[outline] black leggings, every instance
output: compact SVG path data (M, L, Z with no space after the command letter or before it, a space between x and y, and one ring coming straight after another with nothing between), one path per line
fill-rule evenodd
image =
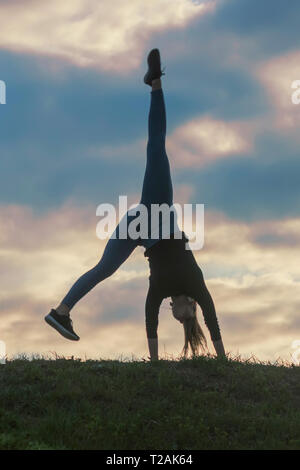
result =
M166 114L164 98L162 89L151 91L151 100L148 123L147 161L143 184L141 199L140 203L149 208L151 204L161 204L165 203L172 207L173 201L173 191L170 171L170 167L165 147L166 131ZM127 213L116 228L114 233L108 242L103 253L102 257L97 265L80 277L71 288L62 301L63 304L67 305L70 309L97 284L112 275L125 261L137 246L142 244L146 249L158 241L157 239L134 240L128 237L124 239L115 238L115 234L118 233L119 227L126 216L126 223L130 223L135 218Z

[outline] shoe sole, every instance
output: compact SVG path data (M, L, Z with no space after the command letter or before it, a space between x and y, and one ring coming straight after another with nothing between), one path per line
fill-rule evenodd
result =
M77 341L80 339L78 336L75 336L65 328L58 322L49 314L45 317L45 321L51 326L58 331L61 335L70 340Z

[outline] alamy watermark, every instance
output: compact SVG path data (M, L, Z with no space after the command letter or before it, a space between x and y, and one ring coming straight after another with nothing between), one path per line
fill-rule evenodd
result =
M0 80L0 104L6 104L6 83L2 80Z
M291 88L296 90L292 93L291 97L292 103L296 105L300 104L300 80L294 80L291 85Z
M0 340L0 364L5 364L6 360L6 346L5 342Z
M170 239L173 233L175 239L181 239L184 231L190 242L186 243L186 249L193 250L199 250L203 248L204 242L204 204L187 204L181 205L176 203L170 206L166 203L160 204L153 204L149 207L141 203L131 205L128 210L127 196L119 196L119 203L118 218L116 208L111 204L104 203L99 205L96 210L96 215L102 217L96 228L97 237L102 240L109 238L120 239L125 239L129 238L133 240L144 239ZM117 219L120 221L117 227Z

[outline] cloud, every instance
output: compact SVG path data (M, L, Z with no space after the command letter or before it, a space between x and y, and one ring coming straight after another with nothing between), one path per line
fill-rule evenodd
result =
M170 156L172 167L177 168L199 168L213 163L217 160L222 159L236 155L249 154L253 147L253 139L259 125L254 121L248 121L244 122L240 121L228 122L216 119L210 116L202 116L191 119L184 124L177 127L172 133L167 135L166 144L167 152ZM145 151L147 143L147 139L138 139L129 143L104 145L89 148L88 155L90 158L124 160L124 159L140 161L142 155Z
M108 0L99 2L95 0L70 0L66 1L54 0L46 4L35 0L27 0L20 2L17 0L1 2L0 9L0 47L11 50L60 57L81 66L91 66L99 68L105 71L125 73L137 67L144 52L144 48L151 35L167 29L174 29L186 27L189 22L212 9L215 2L194 3L189 0L175 0L171 2L164 0L153 0L149 2L138 0L112 2Z
M275 111L275 115L272 120L272 127L289 136L289 132L293 133L295 138L299 136L298 130L300 115L300 105L293 104L292 99L292 94L296 91L292 87L292 83L296 80L300 80L300 49L286 53L286 54L274 57L261 63L257 64L256 69L257 76L265 86L266 92L269 97L271 108Z
M191 197L193 196L195 189L192 185L186 184L178 184L173 190L174 196L173 198L174 202L182 205L184 204L191 203Z
M205 240L204 250L199 255L203 263L210 263L225 267L225 269L233 269L238 268L245 274L255 274L280 273L288 278L292 276L297 280L300 275L300 270L298 261L294 254L294 250L300 246L299 228L300 229L299 217L254 221L250 223L232 219L217 211L207 211L205 218Z
M198 168L211 163L219 159L250 152L252 147L251 124L239 122L227 122L215 119L209 116L203 116L192 120L178 127L169 137L167 141L167 150L172 156L172 160L175 167L181 168L185 167Z
M8 74L9 104L5 110L5 117L2 121L0 145L3 167L1 174L0 197L3 202L15 202L41 209L59 206L69 194L81 204L111 200L117 193L126 194L129 187L141 188L144 171L147 117L149 102L147 87L138 92L137 82L142 75L121 79L110 74L101 74L96 70L65 66L63 80L40 73L45 62L39 55L36 61L30 56L9 54L5 52L0 59L1 70ZM286 143L284 139L273 145L274 137L257 151L254 141L259 130L263 135L266 126L260 128L261 122L271 118L265 113L264 100L257 89L265 91L255 75L249 73L247 49L237 48L238 40L229 36L225 39L213 30L208 30L210 15L204 15L181 30L164 30L159 38L164 49L170 73L166 75L166 99L168 120L167 148L172 168L183 170L173 172L175 187L178 183L189 184L190 177L198 192L203 187L203 202L236 215L255 213L265 207L272 216L290 194L287 206L295 199L295 194L285 190L284 181L297 173L292 166L290 175L286 163L284 169L271 166L266 171L263 164L267 158L282 148L282 161L286 159ZM284 196L272 191L273 181L283 171L287 173L286 178L278 183ZM271 187L272 201L265 195ZM246 197L240 197L240 185Z
M6 342L9 355L25 352L47 353L54 350L59 354L94 357L117 357L121 354L141 356L147 354L144 308L147 291L149 271L143 248L139 247L114 275L98 285L73 308L72 315L75 327L82 339L75 345L67 342L44 324L43 317L51 308L55 308L76 279L99 261L106 242L98 240L95 235L96 218L93 209L65 206L45 214L35 214L28 207L12 206L1 206L0 215L1 251L0 276L2 289L0 295L2 328L0 338ZM206 212L205 217L205 244L203 250L193 252L201 268L214 300L226 348L234 354L239 352L245 356L255 353L262 359L275 360L278 355L288 360L291 350L291 342L300 336L298 313L300 305L300 270L297 256L300 246L300 218L247 223L230 219L220 212ZM167 298L161 306L159 321L160 352L176 355L180 353L183 343L182 326L172 318ZM193 188L182 188L182 200L189 197ZM209 340L209 334L204 325L202 314L199 310L199 319Z
M112 346L118 338L118 348L115 347L115 357L123 352L145 349L141 339L125 341L126 334L133 337L132 329L136 332L136 318L140 319L140 328L144 331L143 302L139 295L144 299L147 286L147 274L145 262L141 249L137 248L128 261L112 276L89 295L87 303L78 303L76 310L76 325L84 338L76 348L52 332L45 324L43 318L51 308L55 308L78 277L100 261L106 242L96 238L96 224L98 220L93 207L77 208L65 204L60 209L51 211L46 214L36 214L30 207L12 205L0 207L1 242L0 247L0 277L2 286L0 294L0 313L3 324L1 331L1 339L7 343L7 352L10 356L21 352L34 353L46 353L53 350L60 354L97 357L112 353ZM19 334L22 330L22 341Z
M1 78L8 84L8 106L2 107L1 158L0 257L2 337L7 341L9 355L20 350L42 352L55 349L61 354L117 357L120 352L142 355L147 351L144 323L144 304L148 280L148 267L141 249L137 249L118 272L90 292L73 310L73 319L82 339L76 346L67 342L44 324L43 317L62 297L79 276L98 262L106 243L96 238L96 205L104 201L116 202L115 194L126 194L131 187L131 203L139 201L145 162L145 130L148 96L138 95L136 71L150 42L157 38L167 60L166 93L168 119L167 150L174 173L174 200L181 203L195 201L205 204L205 249L195 253L216 304L227 350L255 353L261 358L289 357L291 341L299 338L299 269L297 263L299 248L299 142L298 127L300 107L291 103L291 82L299 77L298 2L277 0L272 9L257 0L230 0L206 3L204 8L189 0L142 2L101 2L80 0L44 2L11 0L0 3ZM183 340L182 327L170 317L170 311L166 300L160 312L160 351L180 352Z

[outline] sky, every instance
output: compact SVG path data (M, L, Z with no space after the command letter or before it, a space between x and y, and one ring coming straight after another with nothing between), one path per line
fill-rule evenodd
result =
M145 165L150 88L143 83L148 52L158 46L165 71L162 81L167 114L166 150L171 164L175 203L205 204L205 242L203 248L194 252L214 301L226 351L232 355L248 358L253 355L262 361L291 360L293 341L300 339L300 266L298 259L300 244L300 187L299 130L300 106L292 102L292 82L300 79L300 3L296 0L198 0L115 0L73 0L42 2L35 0L2 0L0 4L0 79L6 83L6 104L0 104L0 340L5 342L7 355L27 354L60 355L87 358L148 358L144 307L148 286L149 267L142 247L138 247L115 274L97 286L75 305L72 314L74 328L81 339L76 343L64 339L44 322L44 316L57 306L79 276L97 264L107 242L96 237L96 207L103 202L117 205L119 195L127 195L131 203L139 201ZM160 355L177 358L183 347L183 326L172 317L168 299L164 299L160 310L158 334ZM200 309L197 316L208 340L209 352L215 353Z

